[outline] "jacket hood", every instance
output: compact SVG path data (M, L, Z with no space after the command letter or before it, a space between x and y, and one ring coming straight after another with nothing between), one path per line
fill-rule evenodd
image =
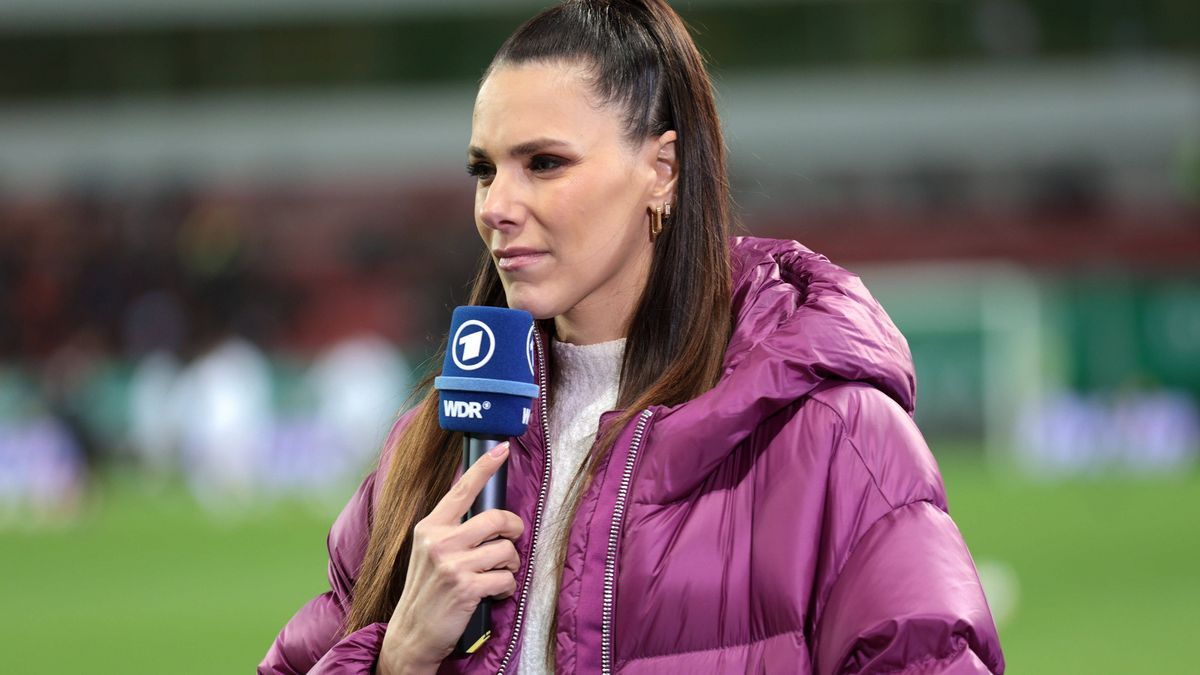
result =
M892 398L911 416L915 405L915 376L908 343L858 277L794 241L741 237L732 240L732 313L734 326L724 361L724 374L715 387L697 398L659 411L651 434L671 448L670 452L648 454L644 468L657 477L666 491L677 496L703 478L766 419L830 380L868 383Z

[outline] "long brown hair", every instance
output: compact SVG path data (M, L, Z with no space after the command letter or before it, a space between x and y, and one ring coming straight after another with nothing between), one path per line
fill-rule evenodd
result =
M646 406L682 403L710 389L719 378L730 331L730 203L725 148L710 81L701 56L681 18L662 0L571 0L547 9L525 23L503 44L483 77L499 66L538 62L565 62L585 65L595 96L624 112L626 139L634 143L675 129L678 175L673 215L655 241L648 281L628 326L617 406L624 411L604 430L590 457L572 481L565 512L572 520L585 488L602 465L618 432ZM428 377L420 386L425 395L407 431L399 438L372 521L370 538L345 625L346 634L374 622L388 621L402 593L410 553L412 526L427 514L450 488L460 456L461 436L441 430L437 423L437 396ZM498 275L486 250L480 261L470 297L470 304L506 306ZM560 576L566 547L560 544L556 557ZM549 640L546 658L552 664L555 639ZM553 321L543 321L543 328L553 331Z

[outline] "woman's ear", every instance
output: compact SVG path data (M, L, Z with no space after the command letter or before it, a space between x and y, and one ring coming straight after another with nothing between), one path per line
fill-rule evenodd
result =
M668 130L652 141L655 152L654 160L656 177L651 195L656 204L675 202L675 189L678 177L678 165L676 149L677 139L677 134L675 130Z

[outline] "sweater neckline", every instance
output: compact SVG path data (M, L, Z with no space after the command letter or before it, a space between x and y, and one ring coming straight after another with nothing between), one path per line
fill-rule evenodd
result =
M579 384L595 385L618 381L626 343L625 337L610 341L586 345L578 345L552 340L551 345L556 369L561 376L557 378L560 383L582 380Z

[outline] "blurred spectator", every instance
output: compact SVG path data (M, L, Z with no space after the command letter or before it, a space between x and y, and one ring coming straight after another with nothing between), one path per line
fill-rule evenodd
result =
M178 438L176 421L172 406L172 396L181 367L177 358L168 351L156 351L141 359L134 368L130 383L129 406L129 443L139 466L145 470L148 478L161 482L167 479L178 466Z
M70 431L39 404L33 384L14 370L0 363L0 527L25 527L57 522L73 517L81 506L86 474L81 449Z
M361 334L341 340L318 356L308 374L307 385L317 398L315 419L331 432L345 461L356 470L366 465L378 452L392 421L404 403L410 387L408 364L390 343L376 335Z
M172 415L179 431L182 456L188 485L203 504L215 511L222 512L246 506L254 497L262 476L262 464L269 448L273 420L270 366L261 351L245 339L228 335L202 353L182 370L171 394Z

